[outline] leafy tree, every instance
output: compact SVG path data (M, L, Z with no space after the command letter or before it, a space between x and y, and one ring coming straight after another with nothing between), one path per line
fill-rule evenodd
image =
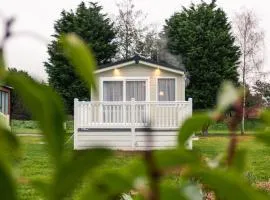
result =
M103 13L102 7L95 3L90 3L87 5L82 2L74 12L73 10L67 11L62 10L60 19L56 21L54 26L55 32L53 41L48 46L49 59L45 64L46 70L49 76L49 84L63 97L66 107L70 113L72 112L73 100L75 97L81 99L89 99L90 95L88 90L84 81L81 81L75 73L71 65L62 53L62 48L58 43L60 36L64 33L73 32L77 34L86 41L87 45L92 48L98 63L99 64L104 64L109 63L116 53L115 32L113 24L107 16L107 15Z
M31 117L30 113L23 103L20 97L16 91L17 90L12 90L11 95L11 115L12 119L18 119L27 120L31 119ZM9 68L9 71L12 72L17 73L29 78L29 79L34 80L28 73L28 72L22 70L18 70L15 68Z
M258 95L256 93L252 93L249 86L247 84L246 89L246 107L249 108L257 106L262 106L262 98Z
M252 88L253 88L255 95L259 96L261 100L263 106L268 107L270 106L270 83L268 82L266 82L258 80Z
M183 7L181 12L176 13L167 20L164 28L168 41L168 48L173 54L182 55L183 61L190 76L190 83L186 91L186 96L193 97L195 108L205 109L215 105L217 91L221 84L225 79L230 80L234 83L238 83L238 76L237 67L240 54L239 48L234 44L235 40L234 36L231 33L231 25L225 13L222 9L217 7L215 0L213 0L210 4L203 2L197 5L191 4L189 8Z

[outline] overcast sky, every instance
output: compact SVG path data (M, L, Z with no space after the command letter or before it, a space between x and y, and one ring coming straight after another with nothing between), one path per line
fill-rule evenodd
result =
M50 42L50 37L54 32L53 27L54 21L59 18L61 10L65 9L66 10L74 9L82 1L80 0L6 0L0 0L0 16L13 16L17 18L13 30L21 34L9 40L6 47L6 57L8 66L26 70L32 75L39 79L47 80L47 75L44 69L43 63L48 57L46 51L46 43ZM270 25L269 21L270 17L269 6L269 0L218 0L217 4L223 8L228 14L230 18L243 7L253 9L257 16L259 17L261 26L265 32L266 36L265 46L266 46L264 70L270 71L267 59L267 56L270 52L268 46L270 42ZM148 22L156 24L161 27L164 23L164 20L172 15L176 11L180 10L182 5L187 6L190 4L191 0L134 0L136 8L142 10L148 14ZM104 11L111 15L117 13L116 0L95 0L98 2L104 7ZM24 32L31 32L39 34L39 38L33 39L33 37L25 36ZM1 33L3 29L2 23L0 26ZM199 0L193 0L194 3L201 1Z

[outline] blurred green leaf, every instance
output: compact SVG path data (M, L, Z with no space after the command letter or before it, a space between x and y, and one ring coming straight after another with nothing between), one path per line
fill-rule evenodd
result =
M18 149L19 145L19 143L15 134L11 133L10 128L7 121L6 120L4 116L0 113L0 143L0 148L6 145L8 145L11 149L16 150Z
M203 195L200 187L199 186L189 182L190 183L186 183L181 186L181 191L186 198L190 200L201 200L203 199Z
M62 198L72 194L73 192L83 179L86 174L92 169L96 167L103 162L107 158L113 154L110 150L102 149L91 149L93 150L83 151L75 151L72 158L64 163L61 167L57 172L55 179L52 185L52 199L62 199ZM63 183L64 180L64 185Z
M0 50L0 68L4 68L5 66L4 57L3 56L3 52L4 51Z
M11 129L9 125L9 123L5 116L1 113L0 114L0 158L7 160L5 161L12 159L12 160L15 159L19 156L19 142L15 134L11 133L10 130Z
M94 72L96 68L96 62L94 57L93 54L88 47L83 41L81 38L80 38L75 34L69 34L62 36L62 37L60 41L63 47L64 52L66 56L71 63L75 68L75 70L80 77L86 82L89 88L93 88L95 91L96 87L95 78Z
M159 168L163 168L174 167L185 165L196 165L200 164L200 159L198 155L193 152L182 149L175 149L171 150L166 150L158 151L154 152L154 157L157 164Z
M224 112L230 106L234 104L241 96L241 92L239 89L235 88L233 84L230 82L224 82L219 92L217 99L217 111L220 112Z
M2 82L2 78L3 80L5 73L6 75L5 65L5 61L3 53L3 49L0 49L0 79Z
M270 110L266 109L267 110L263 110L260 114L260 118L261 120L265 125L265 126L259 130L257 130L256 135L255 135L258 140L266 144L266 145L270 145Z
M163 200L177 199L178 200L191 200L183 194L180 190L180 187L179 189L171 186L163 186L161 189L160 199Z
M14 181L13 181L11 173L9 171L3 164L0 159L0 193L1 199L8 200L13 200L17 199L16 191Z
M260 141L269 146L270 146L270 130L265 130L267 131L261 131L256 133L256 139Z
M49 192L50 185L49 183L44 181L45 180L32 180L31 183L31 185L41 193L44 199L46 199L49 195L49 194L50 190Z
M197 131L201 130L204 125L207 124L211 124L213 121L210 116L209 114L194 114L194 115L186 120L180 129L178 135L178 143L180 147L184 147L187 140Z
M131 191L133 184L132 186L133 181L130 177L118 170L114 172L113 171L104 173L93 180L92 179L92 184L85 190L81 198L80 197L81 200L96 199L105 200L116 199L120 199L120 198L124 193L128 193Z
M63 127L64 117L64 109L59 96L48 87L44 85L38 83L21 74L9 73L6 78L7 83L13 87L22 99L22 100L37 121L39 121L40 127L44 134L48 144L49 148L49 152L52 156L54 163L58 166L61 162L64 144L64 131Z
M236 171L240 173L243 172L246 162L245 164L246 152L245 150L237 150L235 156L233 158L232 162L232 166Z
M216 170L204 169L198 169L192 174L192 176L196 176L200 178L201 182L205 184L215 191L216 195L217 195L218 199L224 199L232 200L230 199L245 200L265 200L270 198L254 189L250 185L245 182L244 181L242 177L231 171Z
M267 125L270 126L270 110L267 109L263 110L260 114L260 118L262 121L263 122Z

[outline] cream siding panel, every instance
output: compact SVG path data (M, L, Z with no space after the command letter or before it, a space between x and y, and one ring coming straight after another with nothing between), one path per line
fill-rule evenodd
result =
M184 101L185 99L185 83L184 76L179 74L162 70L160 70L160 73L158 77L156 71L158 70L141 64L131 64L133 65L126 66L118 69L118 71L117 75L116 75L114 70L110 70L102 72L98 74L96 74L97 86L97 92L93 93L91 95L91 100L94 101L101 101L103 100L99 98L100 94L99 95L98 91L102 91L99 88L103 86L100 86L100 78L103 77L149 77L150 81L150 93L149 98L150 96L150 101L157 101L157 78L160 77L165 77L176 78L176 100L179 101Z

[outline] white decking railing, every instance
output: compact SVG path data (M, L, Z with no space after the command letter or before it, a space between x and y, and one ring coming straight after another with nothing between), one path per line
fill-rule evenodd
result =
M191 98L187 101L161 102L138 102L134 101L124 102L89 102L79 101L75 98L74 105L75 123L77 128L107 127L108 128L113 127L117 128L134 127L142 127L147 126L150 124L152 128L178 128L182 124L184 120L192 114L192 100Z

